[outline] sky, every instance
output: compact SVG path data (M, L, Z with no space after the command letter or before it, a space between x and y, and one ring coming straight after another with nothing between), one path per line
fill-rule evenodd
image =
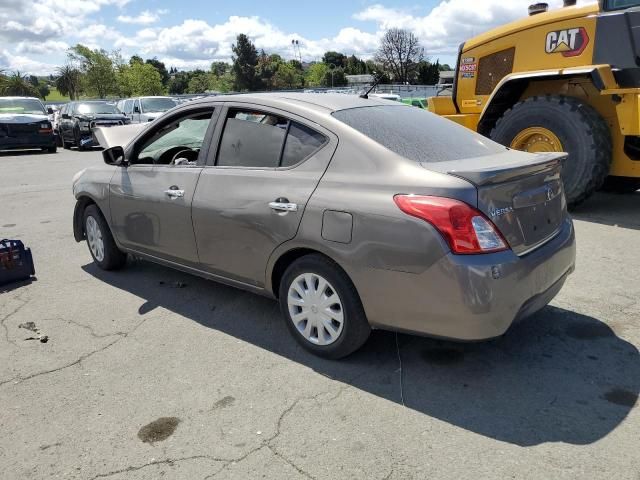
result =
M381 36L387 28L396 27L409 29L417 35L431 60L454 65L458 45L466 39L494 27L525 16L531 0L425 0L415 3L410 0L316 0L312 2L285 0L199 0L0 0L0 69L38 75L54 74L57 67L65 63L67 49L78 43L110 51L119 50L125 59L136 53L144 58L156 57L170 67L181 69L208 68L213 60L231 61L231 47L238 33L246 33L258 47L270 53L277 53L288 59L294 58L291 40L298 40L302 58L306 61L320 60L325 51L334 50L367 58L374 56ZM559 8L562 0L546 0L552 8ZM591 0L579 0L579 4L591 3Z

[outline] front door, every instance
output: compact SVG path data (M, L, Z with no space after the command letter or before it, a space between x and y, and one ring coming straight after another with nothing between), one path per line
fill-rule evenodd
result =
M110 189L111 222L114 234L120 243L126 248L168 260L197 266L198 258L191 216L191 205L204 161L204 152L200 158L203 145L207 145L207 133L212 124L213 108L199 108L180 111L152 130L136 144L129 154L130 165L117 171L111 180Z
M248 108L244 106L229 106L225 114L224 126L219 126L219 147L217 153L213 150L200 177L193 202L192 215L201 264L205 270L234 280L260 287L264 286L267 261L277 246L295 236L307 202L327 167L338 142L333 134L285 112L258 106Z

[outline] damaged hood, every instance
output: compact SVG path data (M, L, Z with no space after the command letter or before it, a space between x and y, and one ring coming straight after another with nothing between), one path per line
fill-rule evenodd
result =
M14 114L0 113L0 123L5 124L27 124L39 122L48 121L48 116L44 114Z
M141 132L152 122L135 124L107 127L96 127L92 130L94 135L100 146L106 149L116 146L121 146L124 148Z

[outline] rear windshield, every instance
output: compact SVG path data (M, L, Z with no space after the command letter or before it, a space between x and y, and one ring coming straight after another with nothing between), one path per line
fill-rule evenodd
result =
M170 98L141 98L142 110L144 112L164 112L176 106L176 102Z
M74 108L74 113L87 114L120 114L115 105L105 102L88 102L86 103L76 104Z
M35 114L42 115L46 114L43 105L39 100L26 98L0 98L0 114L4 114L8 113L15 114Z
M348 109L334 112L332 116L362 133L393 152L414 161L429 163L449 161L495 154L504 152L506 148L464 127L424 110L409 106L376 106Z

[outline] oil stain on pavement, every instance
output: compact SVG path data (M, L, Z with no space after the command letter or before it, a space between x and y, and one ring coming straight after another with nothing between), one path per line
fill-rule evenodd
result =
M604 398L609 402L618 405L631 408L634 406L638 398L638 395L628 390L620 388L614 388L604 394Z
M162 417L142 427L138 433L138 438L143 442L153 444L153 443L163 441L170 437L175 431L181 419L174 417Z

